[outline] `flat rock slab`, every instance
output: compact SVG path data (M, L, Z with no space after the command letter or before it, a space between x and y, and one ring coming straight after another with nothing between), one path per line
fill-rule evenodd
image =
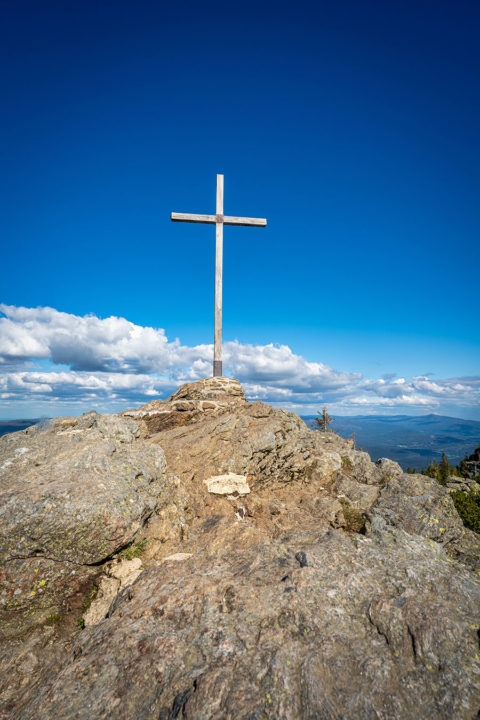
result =
M394 718L398 720L473 720L480 705L480 659L478 649L480 589L467 569L458 563L449 562L441 546L397 529L376 537L350 536L336 529L321 534L300 532L243 548L246 528L236 524L236 549L224 554L199 553L184 562L166 563L146 571L112 603L108 618L96 626L83 630L61 667L52 665L50 674L20 708L15 720L63 720L67 718L109 720L166 720L178 717L207 720L269 718L282 720Z
M250 493L250 488L247 482L247 477L243 475L239 475L232 473L225 474L211 477L204 481L207 487L208 492L217 495L235 495L243 496Z

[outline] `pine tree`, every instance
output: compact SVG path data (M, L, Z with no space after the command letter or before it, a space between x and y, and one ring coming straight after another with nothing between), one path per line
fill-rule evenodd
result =
M442 458L440 463L438 467L438 480L440 484L445 485L447 484L449 475L451 474L451 469L447 458L445 453L442 453Z
M421 474L425 475L434 479L440 480L440 475L439 467L435 459L429 463L428 468L422 468Z
M468 454L465 454L465 459L461 460L457 468L460 476L465 478L469 478L471 473L469 467L466 462L468 459Z
M326 406L324 405L322 413L318 412L316 417L313 422L314 429L323 430L321 431L326 432L329 430L328 425L335 419L328 415Z

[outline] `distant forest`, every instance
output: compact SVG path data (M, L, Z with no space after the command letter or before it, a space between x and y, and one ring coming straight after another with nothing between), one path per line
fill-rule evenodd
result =
M442 457L440 463L435 460L431 461L427 467L423 467L418 472L416 468L407 467L407 473L416 474L417 472L435 479L442 485L447 485L450 476L454 476L469 479L475 479L478 483L480 480L480 476L477 475L475 463L478 456L478 467L480 467L480 445L471 456L466 455L464 459L457 465L450 465L446 454L442 452Z

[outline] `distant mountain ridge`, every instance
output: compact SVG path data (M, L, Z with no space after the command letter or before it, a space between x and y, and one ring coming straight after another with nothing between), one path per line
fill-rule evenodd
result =
M36 418L34 419L22 419L0 420L0 436L10 433L16 432L24 429L28 427L36 424L40 422L41 418Z
M357 447L362 447L375 459L386 456L396 461L405 469L409 466L420 470L422 466L427 466L431 460L440 460L442 452L445 452L451 464L456 464L477 447L480 440L480 422L433 414L421 416L396 415L392 416L373 415L347 416L336 416L331 426L334 431L344 437L351 436L355 431ZM308 425L313 420L314 416L303 416Z

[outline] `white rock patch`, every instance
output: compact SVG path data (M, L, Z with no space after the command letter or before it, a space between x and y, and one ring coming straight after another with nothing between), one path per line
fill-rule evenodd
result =
M182 561L187 559L191 557L193 553L186 553L178 552L180 553L175 553L168 556L162 559L162 563L169 561Z
M250 488L247 482L247 477L242 475L238 475L231 473L211 477L204 481L207 487L209 493L220 495L237 495L242 496L250 493Z
M84 615L84 620L85 626L96 625L105 618L108 611L113 600L122 589L130 585L135 581L142 571L142 562L138 557L131 560L125 560L110 566L107 571L108 575L101 578L97 595Z

